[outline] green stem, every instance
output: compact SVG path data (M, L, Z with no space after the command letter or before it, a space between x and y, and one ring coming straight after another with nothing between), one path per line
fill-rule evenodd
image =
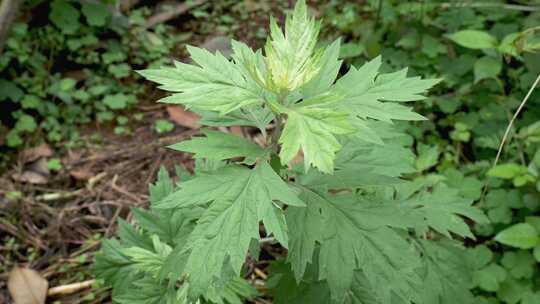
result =
M275 120L275 125L274 129L272 133L271 141L272 151L273 149L276 154L278 154L279 150L279 144L278 142L282 132L283 126L283 117L281 114L277 114Z

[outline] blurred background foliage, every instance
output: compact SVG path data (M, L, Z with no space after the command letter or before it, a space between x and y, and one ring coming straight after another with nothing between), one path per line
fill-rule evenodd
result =
M540 89L535 90L512 128L498 164L493 166L499 145L511 118L540 73L540 1L481 1L319 0L309 2L313 14L323 19L323 41L342 40L341 56L348 65L360 65L382 53L385 69L394 70L409 66L409 74L443 79L428 98L415 104L416 110L431 120L417 123L396 123L410 134L409 143L417 155L417 172L410 179L444 180L461 191L463 196L476 200L490 218L491 224L474 227L477 240L465 240L476 263L473 288L481 303L531 304L540 302L540 136ZM281 16L293 1L222 0L215 1L113 1L28 0L23 2L3 49L0 59L0 167L9 169L19 150L45 142L61 149L81 147L99 142L105 132L120 136L137 136L134 126L146 122L159 134L171 132L175 127L169 119L145 120L145 107L152 105L158 93L133 72L139 69L172 63L172 59L185 59L185 44L201 45L211 37L222 36L245 41L255 47L263 46L269 14ZM164 12L180 9L182 4L185 10L172 18L160 20ZM7 248L17 247L16 239L3 236ZM63 164L54 158L49 167L58 170Z

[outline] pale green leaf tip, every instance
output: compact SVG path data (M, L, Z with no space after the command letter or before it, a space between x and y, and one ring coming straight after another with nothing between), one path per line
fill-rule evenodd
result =
M144 78L148 78L147 77L148 70L151 70L149 69L143 69L139 70L135 70L133 71L140 75L144 77Z

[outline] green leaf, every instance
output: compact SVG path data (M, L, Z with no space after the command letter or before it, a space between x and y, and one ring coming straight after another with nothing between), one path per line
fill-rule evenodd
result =
M532 292L528 292L523 296L521 304L531 304L540 303L540 293L538 292L534 293Z
M103 99L103 103L111 109L115 110L119 109L123 109L127 107L128 100L128 96L122 93L112 95L108 95Z
M189 275L189 279L194 295L201 295L223 271L230 268L234 273L238 274L243 263L250 243L252 239L259 239L259 221L263 222L268 232L273 234L282 245L288 247L287 229L282 211L276 201L291 205L300 206L305 205L289 187L272 169L267 162L261 162L256 168L251 170L240 166L228 166L213 172L200 174L194 178L184 183L181 189L171 194L155 206L161 208L183 208L210 203L210 205L198 222L196 227L189 239L186 247L182 249L188 256L184 271Z
M111 239L113 240L104 240L101 244L101 250L96 254L95 263L92 268L92 272L96 274L99 278L104 280L107 285L114 286L115 289L127 283L126 280L133 278L130 274L132 270L132 261L127 256L122 253L122 247L117 240Z
M459 189L460 193L463 197L472 199L476 200L480 198L484 184L474 176L469 176L465 177L460 171L454 168L449 169L445 170L444 174L447 178L445 182L449 187Z
M419 259L399 233L389 228L389 226L403 227L413 225L408 220L414 221L409 217L402 216L407 211L396 206L361 201L354 195L322 195L305 188L301 196L309 208L290 207L285 211L290 234L290 245L288 258L297 279L301 279L307 266L312 260L316 243L321 243L318 265L320 270L319 279L327 279L333 298L339 302L353 283L354 270L358 267L370 275L366 278L372 291L379 299L386 299L393 293L404 299L408 299L411 295L409 287L420 279L413 270L419 265Z
M536 245L538 246L535 246L533 250L533 254L537 262L540 262L540 245Z
M187 209L180 209L170 210L154 209L150 211L134 208L133 213L141 229L135 229L123 221L120 221L120 231L121 243L115 240L105 240L102 244L102 250L97 255L93 272L108 285L113 287L113 301L121 303L165 303L169 304L188 303L189 284L183 284L178 288L176 282L168 277L160 277L162 272L171 260L177 265L185 263L185 259L177 259L171 250L171 244L181 248L186 244L188 236L193 229L195 222L201 215L200 208L194 207ZM221 280L219 286L211 286L204 291L203 298L212 303L226 303L239 304L244 303L244 299L256 296L256 291L244 280L237 277ZM165 197L174 191L174 186L167 172L162 168L158 175L158 182L150 187L151 199L152 203Z
M522 173L526 173L527 169L523 166L518 164L512 163L504 163L506 164L501 164L494 167L490 169L487 173L488 176L500 178L505 179L511 179Z
M368 133L364 121L369 118L389 122L393 120L424 120L424 117L414 112L411 108L389 101L411 101L425 99L423 95L428 89L440 81L439 79L429 80L422 80L418 77L407 77L407 70L405 69L394 73L386 74L379 74L379 69L382 63L380 56L363 65L359 70L352 66L347 74L338 80L333 89L345 97L338 105L339 109L350 113L358 121L353 123L362 127L359 132ZM360 125L359 119L363 125Z
M57 158L53 158L49 160L48 159L47 165L48 169L53 171L57 171L61 170L63 166L61 160Z
M304 206L305 204L297 198L295 194L271 168L267 162L261 162L256 168L256 170L251 170L241 166L232 165L223 167L213 172L202 172L194 178L184 183L182 188L178 191L172 193L159 202L156 202L155 207L160 208L177 208L195 205L201 205L216 199L225 200L230 200L237 197L239 193L243 195L242 190L246 187L246 183L254 178L255 185L260 187L263 180L266 187L282 188L282 195L278 195L277 191L270 191L278 196L277 199L287 204L297 206Z
M533 248L540 243L540 239L538 235L538 231L532 225L528 223L518 223L500 232L495 236L495 240L501 243L506 245L523 249L529 249Z
M317 168L322 172L327 173L333 172L335 154L341 147L335 135L351 133L354 129L348 121L349 114L337 111L333 109L335 103L339 102L340 97L332 94L324 94L303 101L288 107L279 106L278 110L287 115L287 120L279 141L282 145L280 153L280 159L283 164L289 163L297 154L301 149L304 155L304 164L306 172L311 165Z
M469 290L472 285L472 281L469 263L464 255L464 250L460 244L447 240L435 241L423 240L419 240L420 250L423 256L423 269L420 271L423 275L423 284L418 292L420 293L420 298L417 303L449 304L458 303L475 303L473 296Z
M532 175L528 174L521 174L523 175L519 175L513 178L513 185L516 187L521 187L529 183L533 183L536 181L536 177Z
M49 15L49 17L53 24L59 28L63 33L69 34L73 34L79 30L80 24L78 20L80 16L79 11L74 7L66 0L54 0L51 4L51 9Z
M139 247L130 247L122 250L122 253L128 257L134 263L133 267L137 268L154 276L157 276L161 268L164 263L166 258L172 250L172 248L166 244L161 242L157 236L153 236L152 240L154 247L152 251Z
M319 63L322 54L322 50L315 50L321 23L308 16L305 0L299 0L296 4L293 13L287 15L285 23L285 33L279 28L274 18L270 19L270 37L265 45L266 65L269 74L264 86L271 91L278 93L282 91L293 91L309 81L318 73L320 68Z
M15 126L15 129L20 132L32 132L36 130L37 126L37 124L32 116L25 114L18 118L17 122Z
M190 211L184 210L160 210L146 211L142 209L134 208L132 211L135 218L140 227L149 233L157 235L161 239L169 244L174 245L184 244L194 227L194 223L198 216L202 215L203 209L201 208L194 208Z
M141 247L148 250L152 250L153 246L152 242L149 236L143 233L143 231L136 229L127 223L125 220L119 219L118 224L119 228L118 229L118 235L123 244L127 247Z
M366 52L365 47L363 44L359 43L354 43L348 42L350 43L346 43L341 46L339 54L339 58L345 59L350 58L358 57Z
M273 303L278 304L301 304L305 303L316 304L336 303L331 300L329 288L325 281L321 281L314 278L317 274L315 273L306 278L301 282L297 283L291 270L285 262L275 261L269 267L271 275L266 283L273 298Z
M485 49L496 48L498 44L497 39L488 33L484 31L474 30L463 30L447 35L448 38L458 44L464 47L472 49Z
M115 64L109 65L108 69L107 69L109 73L111 73L114 77L119 78L123 78L129 76L131 71L131 67L124 63L120 63L122 64Z
M519 53L521 52L520 51L516 45L516 40L520 37L520 33L511 33L504 36L504 37L498 47L498 50L503 53L506 54L519 58L520 58Z
M488 56L484 56L477 60L474 65L474 71L475 83L483 79L490 78L496 79L502 69L502 65L501 58L496 58Z
M175 67L164 67L157 69L148 69L137 72L149 80L159 83L161 89L177 93L160 100L161 102L185 105L188 109L192 107L197 110L217 111L221 114L226 114L249 105L259 104L263 102L262 89L254 84L248 77L242 73L242 69L239 65L229 61L219 53L213 54L206 50L189 46L188 51L196 65L185 64L180 62L175 62Z
M521 250L516 252L508 251L504 252L504 254L501 260L501 264L507 269L509 273L513 278L520 279L524 278L528 279L532 277L535 271L536 266L536 262L532 254L528 251Z
M416 211L423 217L424 221L417 224L417 230L425 233L428 226L449 238L451 237L450 232L463 237L475 238L469 227L461 218L462 215L473 220L477 223L482 224L489 223L487 217L478 209L472 206L472 200L460 197L457 190L438 185L430 192L423 192L404 202L406 205L417 206Z
M150 184L149 189L150 196L150 200L152 204L161 200L174 191L174 186L173 182L170 177L168 172L165 167L161 167L158 173L157 180L155 184Z
M174 124L167 120L161 119L157 120L156 119L154 127L156 131L160 134L162 133L166 133L171 131L174 130Z
M493 259L494 255L492 251L485 245L479 245L474 248L469 250L470 255L473 260L473 265L476 269L480 269L488 265Z
M198 123L209 126L251 126L259 128L261 133L265 134L267 125L274 119L274 115L270 109L255 106L253 107L246 107L245 109L234 111L226 115L221 115L217 112L195 110L195 112L202 116Z
M132 212L139 226L145 231L158 236L162 240L171 245L177 245L182 244L186 241L188 236L193 230L195 221L200 217L204 209L200 208L166 210L154 208L154 205L175 191L175 187L166 169L162 167L158 174L158 179L156 183L149 186L150 202L151 211L147 211L137 208L133 208Z
M422 38L422 52L431 58L436 58L438 54L443 54L447 53L447 47L437 39L430 35L423 35Z
M308 99L324 93L324 92L328 91L331 86L335 81L342 65L342 60L339 60L340 46L340 41L336 40L325 49L319 64L320 68L318 73L311 80L301 87L302 95L304 99Z
M441 80L439 79L420 79L420 77L407 77L407 69L403 69L397 72L385 74L379 74L379 69L382 62L380 56L363 65L359 70L352 66L349 72L337 81L336 86L347 97L348 101L354 105L359 105L366 104L369 106L378 100L393 101L407 101L422 100L426 98L423 94Z
M494 263L488 264L488 266L474 272L473 275L473 280L475 285L484 290L490 292L496 292L499 288L501 283L505 281L507 276L506 270L502 267Z
M58 86L59 84L59 90L65 92L71 91L75 86L77 82L75 79L69 78L64 78L60 80Z
M528 223L533 226L536 230L536 231L540 233L540 216L526 216L525 218L525 222Z
M415 166L417 170L422 171L426 170L430 168L438 163L439 154L440 154L438 146L430 146L422 144L417 145L417 150L419 155L415 162Z
M337 189L360 188L365 186L384 185L393 185L402 183L403 181L397 178L403 174L416 172L412 165L414 156L410 149L402 147L400 144L389 141L381 142L381 145L374 145L370 142L364 141L357 137L346 137L342 140L343 148L337 153L335 164L336 169L332 175L311 172L298 176L299 183L318 189ZM362 175L357 173L362 171Z
M173 287L165 285L150 277L145 277L130 283L123 291L117 294L113 294L113 301L120 304L140 304L157 303L170 304L182 303L187 303L182 298L178 296L178 291Z
M24 92L14 83L10 81L4 79L0 79L0 101L7 99L9 99L14 102L18 101L24 96Z
M524 281L520 281L512 279L509 279L502 283L497 293L497 298L505 303L510 304L515 304L519 303L521 299L525 296L529 294L531 288L530 284L528 284Z
M94 26L101 27L105 25L110 15L109 11L106 4L98 2L82 2L82 12L86 19L89 25Z
M194 153L194 158L205 158L219 160L223 160L238 157L244 157L246 163L253 164L257 158L261 158L265 156L268 151L242 137L233 134L210 130L201 130L205 137L195 137L190 140L171 145L169 148L179 151Z

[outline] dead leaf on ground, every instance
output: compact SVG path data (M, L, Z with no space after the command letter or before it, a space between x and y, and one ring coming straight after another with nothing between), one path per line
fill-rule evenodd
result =
M233 51L232 48L232 43L230 38L229 37L221 36L216 36L206 40L201 46L203 48L211 52L211 53L215 53L218 51L224 56L229 59Z
M48 167L47 160L44 158L40 158L40 159L26 166L22 172L22 173L17 172L11 175L11 178L16 181L34 184L44 184L48 183L50 174Z
M44 176L47 177L50 175L50 172L47 159L45 158L41 158L36 161L32 163L27 166L26 170L29 171L35 172Z
M39 159L39 158L48 157L52 156L54 153L52 149L46 144L41 144L41 145L31 148L23 150L20 155L20 158L23 163L28 163L33 162Z
M63 163L69 164L77 162L80 160L81 160L83 152L80 150L71 150L71 149L67 151L67 154L62 160Z
M33 184L45 184L48 182L48 178L45 176L33 171L24 171L21 173L15 173L11 176L13 180L20 182L28 183Z
M70 170L69 174L75 179L81 181L86 181L92 178L94 175L90 168L78 168L76 169Z
M11 296L15 304L43 304L45 303L48 287L48 281L42 278L40 274L33 270L28 268L15 267L9 274L8 281L8 288Z
M187 111L180 106L167 106L167 111L171 120L177 124L191 129L198 129L202 126L198 122L200 118L197 114L189 111Z

